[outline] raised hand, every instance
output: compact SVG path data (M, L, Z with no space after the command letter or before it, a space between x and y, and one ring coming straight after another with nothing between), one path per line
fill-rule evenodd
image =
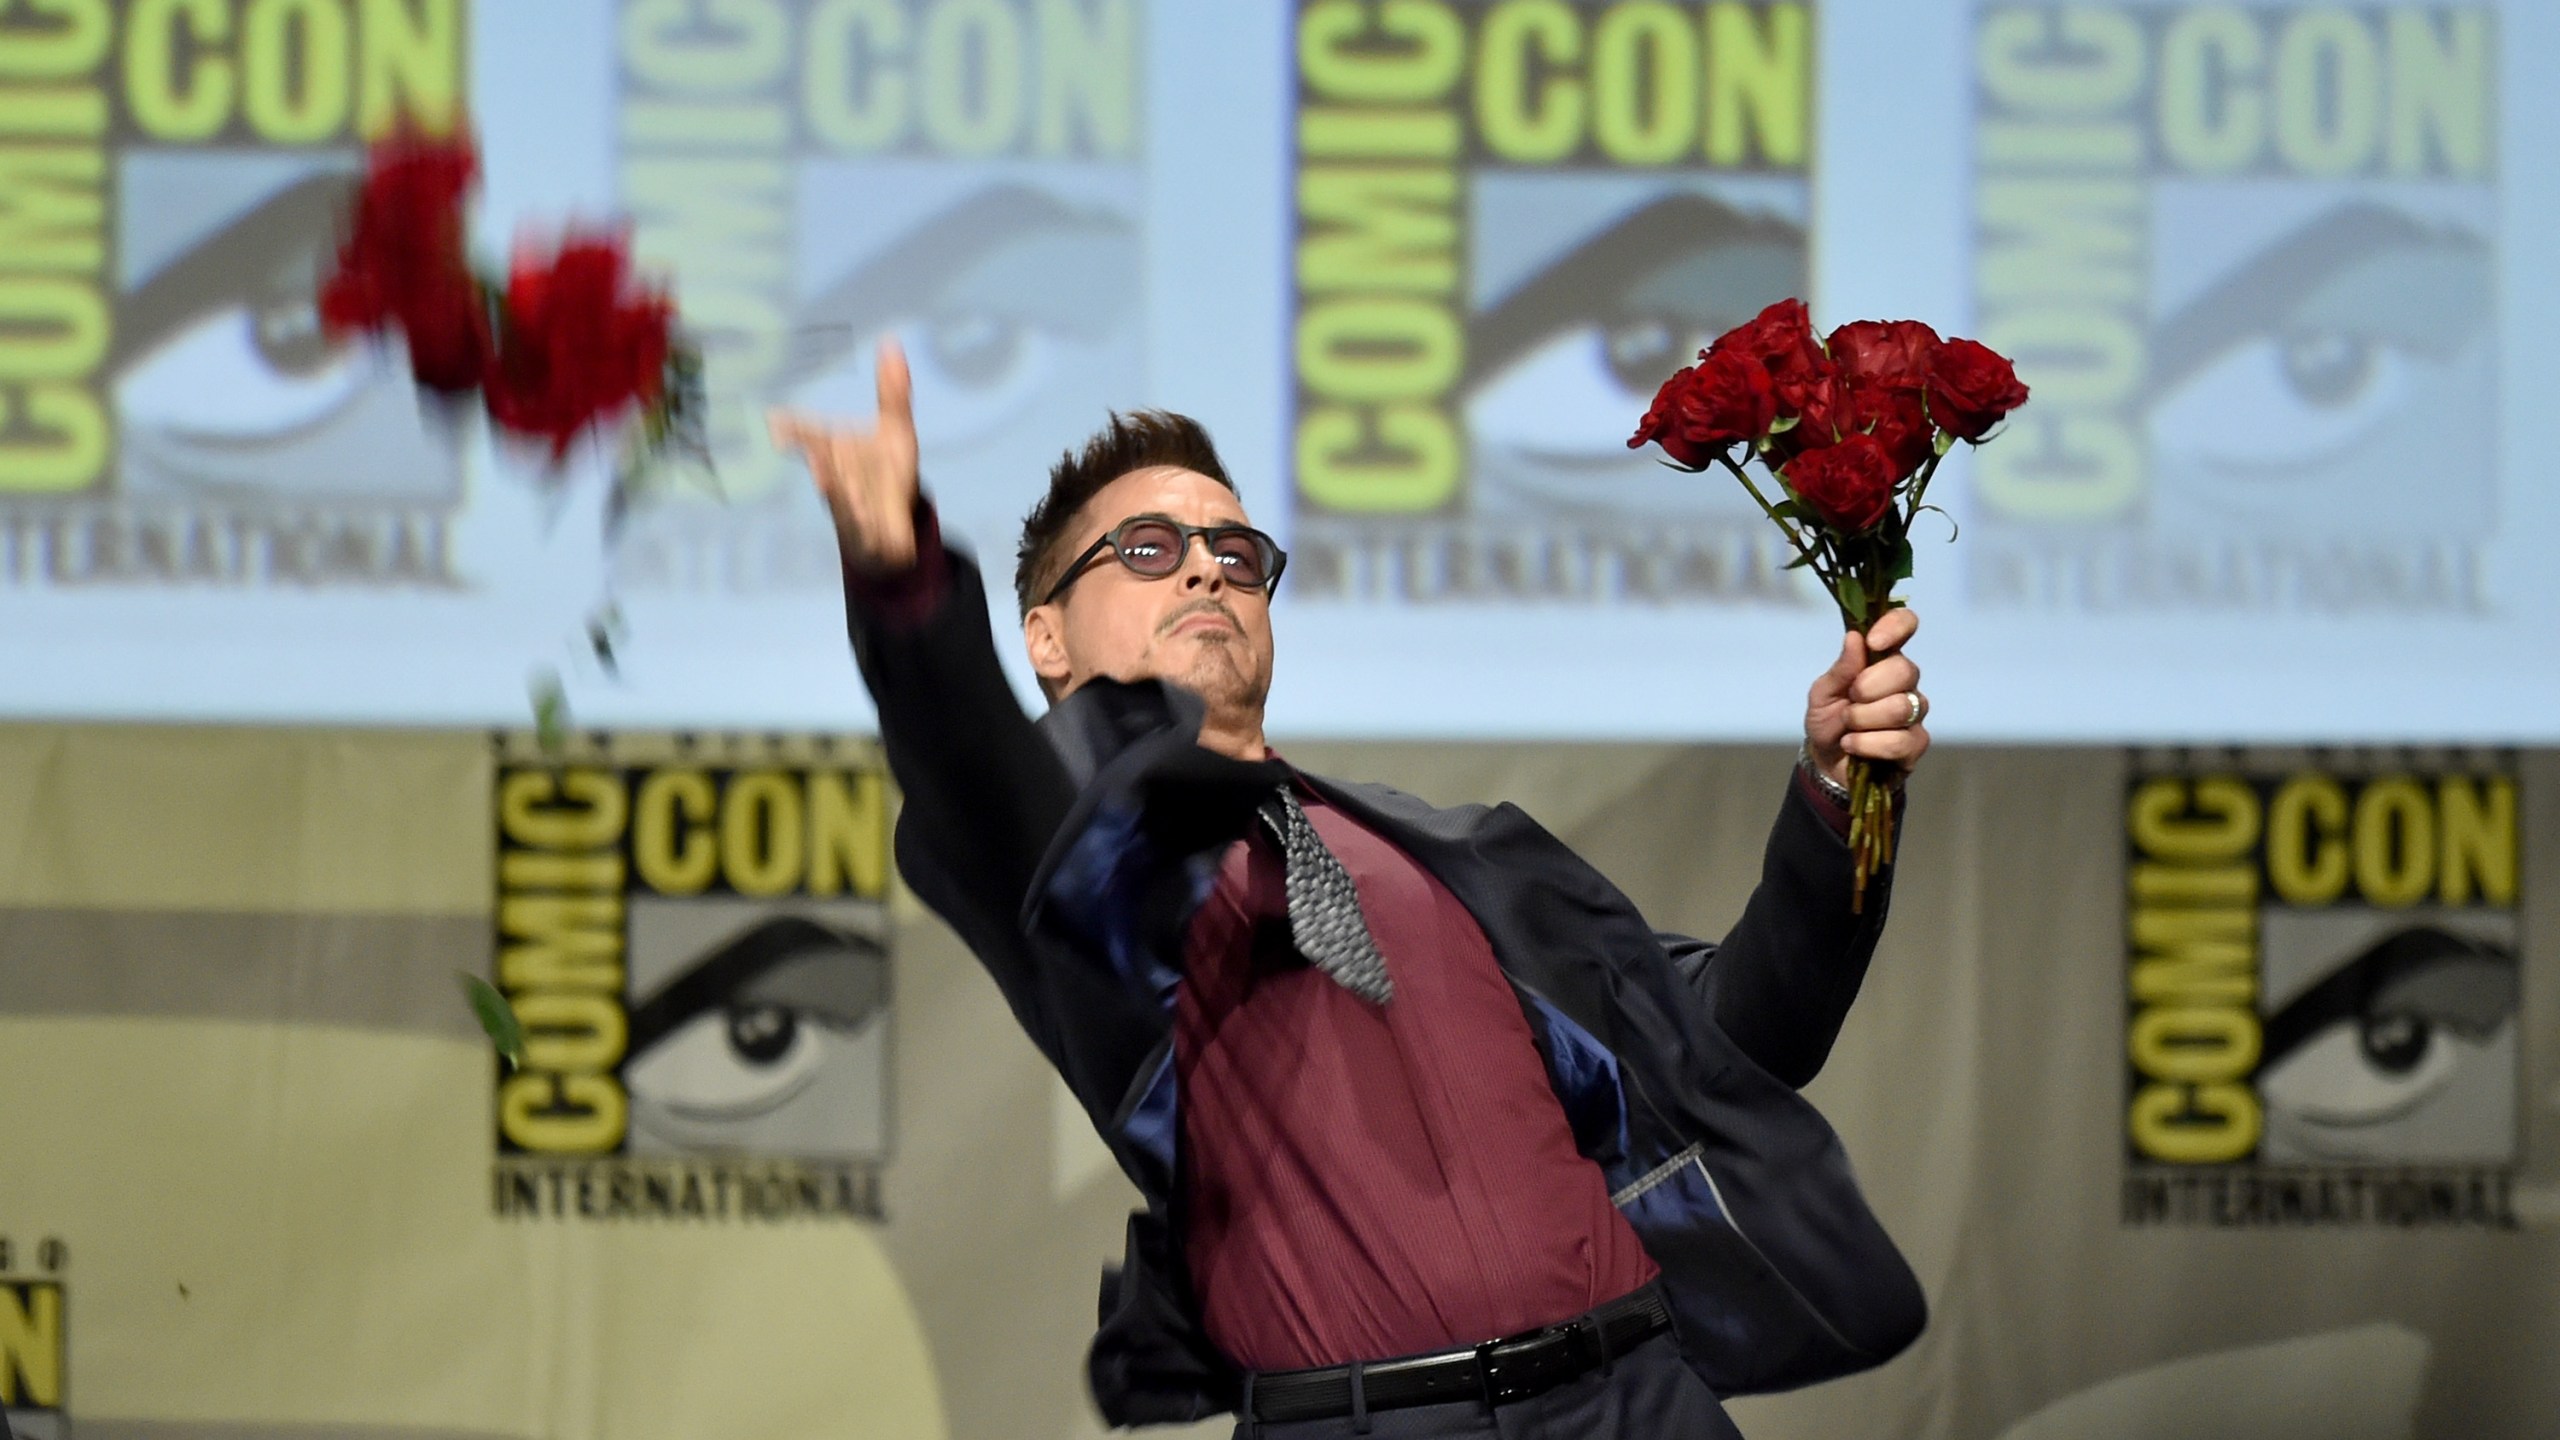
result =
M918 448L912 411L910 374L896 341L883 338L877 352L878 410L871 428L859 429L778 409L768 412L769 431L776 447L800 452L833 518L847 565L871 574L900 571L915 563L918 548L912 508L918 491Z
M1918 692L1920 668L1901 651L1918 629L1918 616L1905 607L1887 612L1865 632L1847 631L1838 660L1810 687L1805 725L1806 740L1815 764L1836 781L1844 781L1848 756L1869 760L1881 781L1915 768L1931 741L1921 719L1927 714L1927 702Z

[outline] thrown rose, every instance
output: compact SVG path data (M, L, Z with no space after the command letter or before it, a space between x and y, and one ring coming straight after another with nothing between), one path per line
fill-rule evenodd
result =
M507 330L487 387L486 402L493 422L510 432L547 442L556 462L580 433L655 402L664 390L674 309L663 292L640 284L630 270L627 242L618 233L573 236L548 258L529 248L518 253L507 287Z
M479 386L493 344L487 302L466 260L463 201L478 173L477 153L467 139L431 139L403 133L375 149L356 197L334 269L320 291L317 308L325 330L333 336L403 334L417 384L444 395L463 394Z

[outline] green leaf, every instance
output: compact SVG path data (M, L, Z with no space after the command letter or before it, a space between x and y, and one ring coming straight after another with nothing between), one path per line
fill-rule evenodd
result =
M1934 454L1939 457L1943 457L1951 451L1956 441L1956 436L1950 431L1941 430L1936 433L1933 443Z
M1801 552L1782 569L1789 570L1803 568L1814 563L1817 557L1813 553Z
M1799 425L1801 416L1789 415L1780 417L1774 421L1769 430L1768 434L1772 436L1785 433Z
M1772 507L1773 513L1780 518L1789 521L1808 524L1815 523L1818 517L1799 501L1791 498L1777 502Z
M569 715L565 691L556 672L544 671L533 683L534 716L537 748L543 753L555 755L565 749L568 737Z
M1907 537L1897 541L1888 557L1886 575L1887 581L1898 581L1911 578L1913 573L1914 547Z
M1863 589L1852 576L1844 574L1837 579L1835 593L1844 612L1855 622L1863 625L1867 616L1867 600Z
M587 636L590 650L600 667L609 676L619 678L619 659L615 646L615 635L602 621L592 620L588 623Z
M505 996L485 979L467 972L456 971L466 1000L498 1054L505 1060L511 1070L521 1066L525 1047L523 1026Z

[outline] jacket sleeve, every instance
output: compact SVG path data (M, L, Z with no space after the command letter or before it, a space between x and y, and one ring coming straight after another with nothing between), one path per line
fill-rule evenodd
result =
M1667 933L1659 935L1677 970L1700 997L1719 1028L1761 1067L1799 1089L1819 1074L1857 994L1883 927L1890 898L1893 866L1869 878L1863 914L1851 914L1852 864L1846 840L1792 775L1764 854L1763 873L1740 918L1720 943ZM1905 805L1896 805L1897 828Z
M1060 757L1023 711L998 661L979 572L967 554L942 545L929 503L918 498L920 559L915 574L883 580L847 573L848 625L855 657L878 712L882 744L904 800L895 840L900 872L926 905L948 922L986 966L1021 1022L1044 1053L1057 1054L1052 1021L1041 1002L1036 965L1019 923L1025 893L1075 793Z

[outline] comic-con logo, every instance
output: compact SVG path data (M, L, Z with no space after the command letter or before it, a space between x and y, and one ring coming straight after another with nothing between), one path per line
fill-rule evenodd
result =
M185 5L62 0L0 9L0 541L0 579L42 585L292 584L451 586L447 526L464 488L459 456L422 416L401 366L323 336L312 300L362 142L403 121L441 129L462 110L467 49L463 0L210 0Z
M729 0L712 8L620 0L617 30L618 184L644 258L674 273L707 356L707 433L720 470L719 503L670 503L633 518L616 554L620 579L641 590L834 592L841 579L833 532L812 493L763 437L768 405L868 414L874 398L868 363L878 336L896 334L909 357L917 421L946 529L985 550L1010 550L1018 533L1023 481L1053 461L1057 437L1143 387L1141 1L1129 0Z
M2510 1223L2509 1182L2519 1154L2519 829L2513 765L2500 758L2423 765L2275 765L2245 756L2138 769L2127 790L2127 1065L2127 1219L2216 1223Z
M495 795L498 866L494 976L526 1029L523 1065L498 1078L496 1207L510 1215L777 1217L812 1213L877 1218L880 1166L889 1148L888 808L885 773L876 761L738 754L501 765Z
M24 1247L16 1238L0 1233L0 1410L5 1410L8 1430L21 1440L63 1440L68 1434L68 1345L64 1271L68 1255L62 1240L46 1237Z
M1975 464L1977 513L1987 521L1965 550L1971 604L2033 610L2481 614L2479 555L2495 531L2498 25L2486 6L1987 4L1976 25L1975 232L1980 336L2018 360L2038 399Z
M1610 601L1790 599L1780 554L1744 498L1628 451L1624 439L1658 384L1719 333L1780 298L1807 294L1814 13L1802 3L1668 5L1642 0L1304 0L1297 6L1292 365L1295 570L1299 596L1397 602L1546 598Z

